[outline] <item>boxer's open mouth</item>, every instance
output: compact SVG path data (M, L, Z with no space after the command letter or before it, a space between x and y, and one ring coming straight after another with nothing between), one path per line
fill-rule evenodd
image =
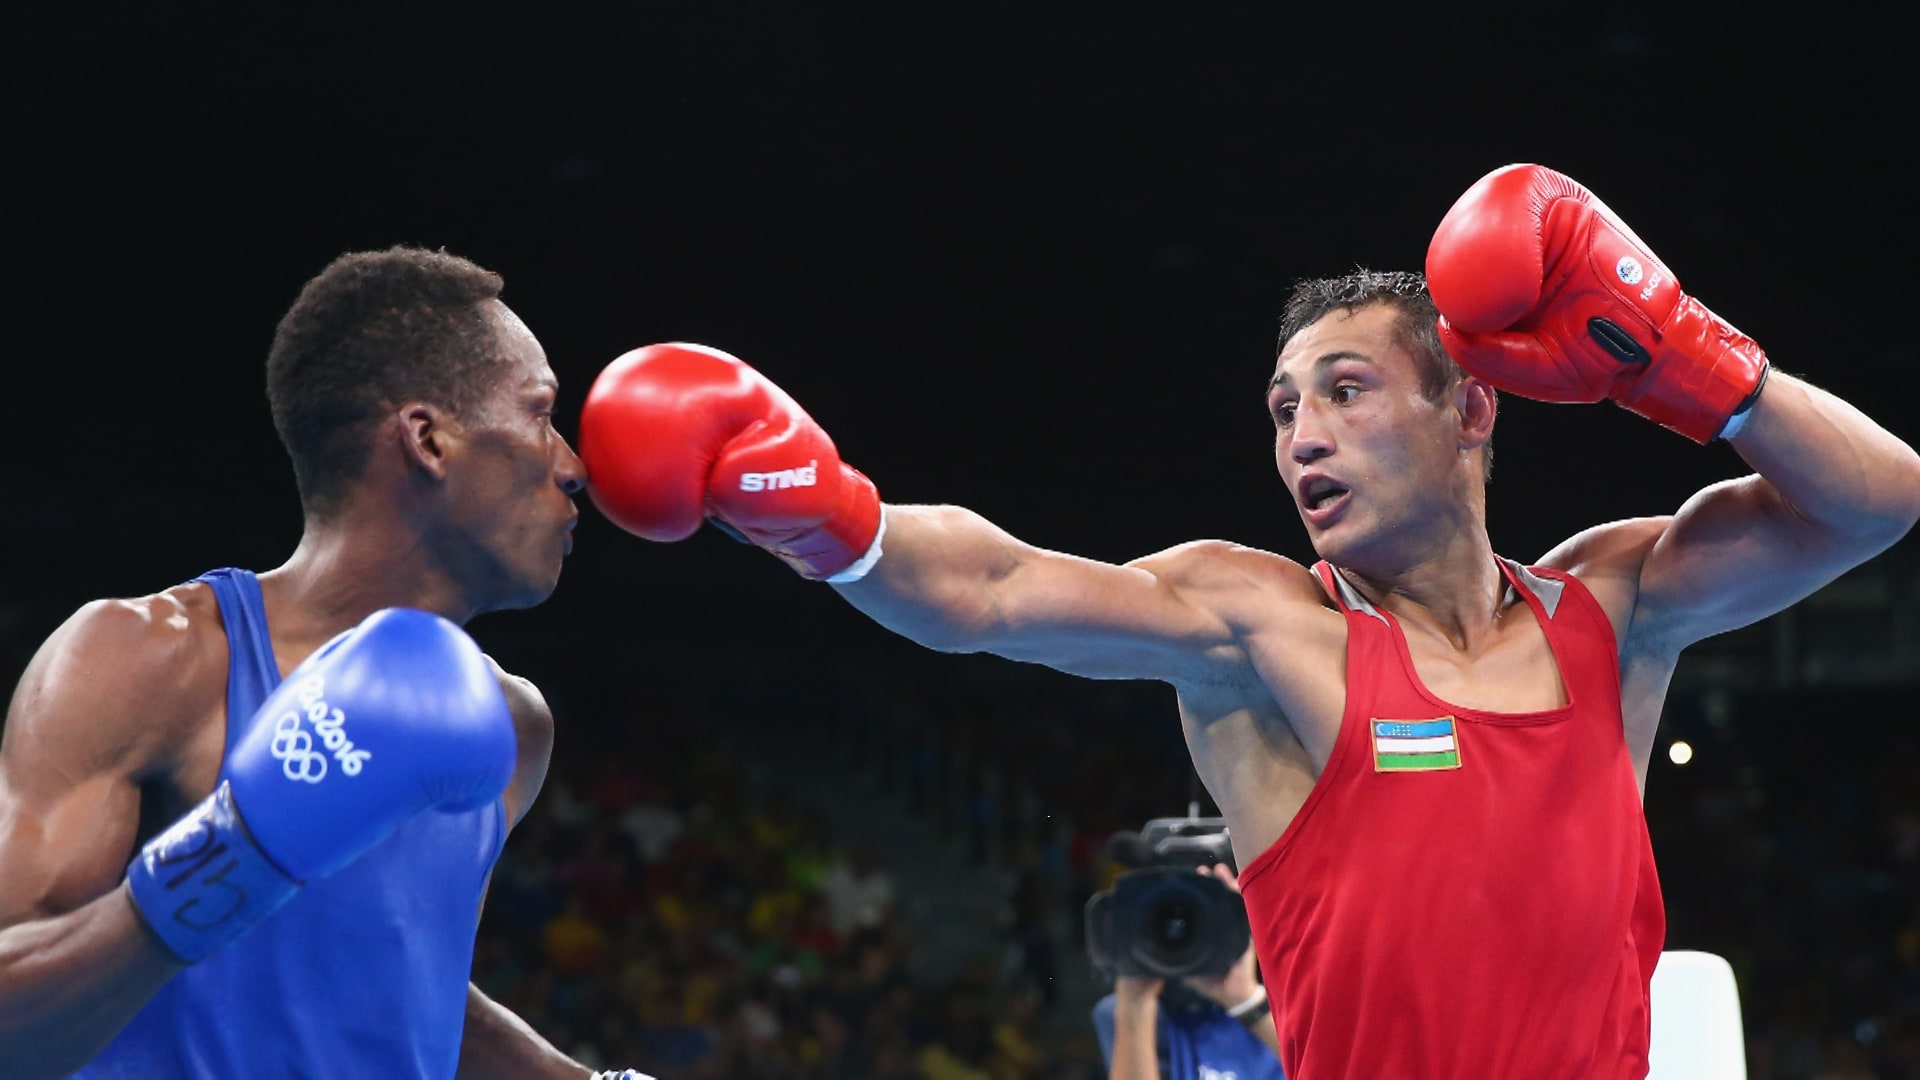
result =
M1309 510L1317 510L1348 492L1348 487L1331 478L1323 475L1304 476L1300 481L1299 488L1301 505Z

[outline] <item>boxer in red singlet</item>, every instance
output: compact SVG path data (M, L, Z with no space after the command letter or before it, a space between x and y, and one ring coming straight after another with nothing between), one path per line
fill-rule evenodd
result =
M658 541L685 537L711 515L896 631L938 650L993 653L1094 678L1159 679L1175 686L1193 763L1228 820L1290 1080L1644 1078L1648 1067L1648 982L1662 943L1664 917L1640 801L1665 691L1682 647L1780 610L1900 539L1920 515L1920 455L1850 405L1769 365L1759 346L1679 290L1671 272L1592 194L1551 169L1522 165L1492 172L1457 201L1430 246L1426 275L1359 273L1300 286L1289 305L1268 396L1278 465L1322 562L1310 568L1271 553L1217 541L1194 542L1117 567L1026 545L964 508L887 505L787 394L732 357L694 346L651 346L610 364L590 395L581 435L595 501L621 526ZM1673 514L1599 524L1526 566L1497 557L1485 527L1485 475L1498 389L1553 401L1614 401L1699 443L1725 438L1754 472L1704 489Z

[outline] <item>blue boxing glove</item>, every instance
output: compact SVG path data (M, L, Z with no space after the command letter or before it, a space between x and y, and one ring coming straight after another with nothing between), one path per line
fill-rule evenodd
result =
M426 809L470 810L500 798L515 771L518 743L506 698L479 647L454 623L419 610L384 609L330 642L289 675L252 717L225 764L226 779L213 794L146 845L128 868L128 882L134 901L149 925L178 957L196 963L245 933L293 895L302 883L325 876L352 861L414 815Z

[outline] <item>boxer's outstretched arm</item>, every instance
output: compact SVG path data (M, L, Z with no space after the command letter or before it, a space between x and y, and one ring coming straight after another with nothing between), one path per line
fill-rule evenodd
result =
M875 484L843 461L827 433L786 392L739 359L701 345L663 344L636 350L612 362L593 383L581 419L581 445L595 504L622 528L653 540L681 540L712 519L811 578L840 582L860 568L866 578L840 586L849 602L890 628L933 649L984 651L1089 677L1218 682L1247 680L1251 670L1242 641L1253 580L1273 580L1279 557L1215 542L1188 544L1120 567L1049 551L1020 542L972 512L952 507L892 506L883 509ZM872 569L876 538L884 550Z
M1920 455L1846 401L1776 370L1772 373L1746 423L1730 441L1756 474L1707 487L1688 501L1654 541L1642 564L1630 636L1677 647L1750 623L1781 610L1901 539L1920 517Z
M1249 583L1238 560L1275 558L1215 540L1189 544L1118 566L1034 547L1015 538L970 510L956 507L888 505L882 556L864 579L835 587L850 603L886 627L932 649L953 652L986 652L1093 678L1152 678L1177 683L1245 668L1246 658L1237 630L1210 600L1218 592Z
M191 666L181 654L183 634L135 603L103 602L81 610L40 649L16 688L0 750L0 1055L9 1078L65 1077L98 1053L182 965L152 932L136 910L123 877L138 830L139 798L134 776L152 752L152 742L168 727L168 692Z

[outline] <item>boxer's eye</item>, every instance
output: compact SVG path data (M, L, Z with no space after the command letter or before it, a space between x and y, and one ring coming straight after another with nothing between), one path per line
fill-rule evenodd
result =
M1276 407L1272 411L1276 425L1284 427L1292 424L1297 406L1289 401Z

